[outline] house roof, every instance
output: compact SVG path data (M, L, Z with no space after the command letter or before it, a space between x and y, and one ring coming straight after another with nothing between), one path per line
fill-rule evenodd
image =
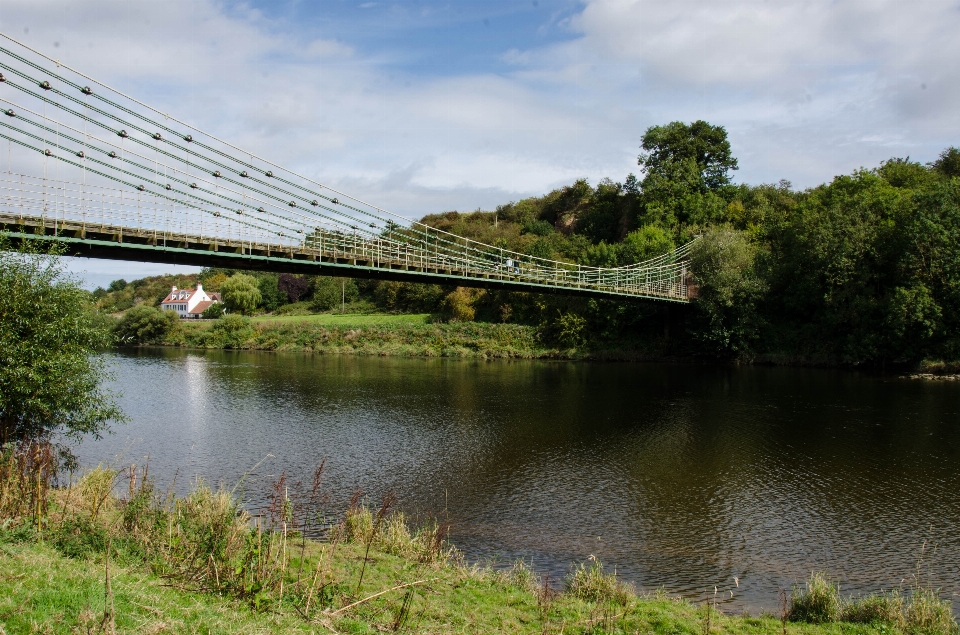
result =
M161 303L162 304L188 302L195 292L196 294L196 289L179 289L176 291L171 291ZM180 297L182 293L183 297Z
M216 303L213 301L201 301L188 313L193 314L202 314L207 308Z

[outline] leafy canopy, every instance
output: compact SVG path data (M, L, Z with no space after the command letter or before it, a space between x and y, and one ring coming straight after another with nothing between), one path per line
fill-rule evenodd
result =
M84 434L98 434L105 430L110 421L124 421L123 416L112 395L101 386L108 376L102 360L94 354L109 343L108 333L92 312L85 293L75 281L67 276L56 252L44 252L27 246L15 251L0 237L0 443L49 439L58 433L78 440Z
M676 164L684 164L694 168L699 178L699 186L705 190L715 190L730 183L729 171L738 169L737 159L733 157L730 144L724 127L711 125L701 119L688 125L682 122L674 122L661 126L654 126L648 129L643 137L641 147L645 152L638 157L638 163L645 168L647 174L668 175L674 173Z
M249 275L238 273L223 281L220 287L221 296L228 310L238 312L245 315L253 312L261 303L262 297L257 278Z

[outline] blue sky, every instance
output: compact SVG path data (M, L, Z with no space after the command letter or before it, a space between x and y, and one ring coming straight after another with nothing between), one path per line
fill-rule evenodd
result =
M545 192L579 178L621 180L636 167L639 140L647 127L670 121L704 119L726 127L741 167L736 180L753 183L788 180L801 189L898 155L929 162L948 145L960 145L960 0L493 0L470 2L329 0L270 2L225 2L214 0L5 0L0 5L0 30L204 129L350 193L410 217L452 209L473 210ZM162 266L81 261L73 266L91 284L170 269Z

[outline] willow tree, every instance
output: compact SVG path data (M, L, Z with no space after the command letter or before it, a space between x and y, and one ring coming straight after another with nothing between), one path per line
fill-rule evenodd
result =
M14 251L8 242L0 238L0 444L51 440L59 436L75 440L85 435L100 435L112 420L118 422L124 418L113 397L102 385L108 376L102 359L95 354L108 343L108 330L96 319L85 291L67 275L62 261L54 250L42 251L27 246Z

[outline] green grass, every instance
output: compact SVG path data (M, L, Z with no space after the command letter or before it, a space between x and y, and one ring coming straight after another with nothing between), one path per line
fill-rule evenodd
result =
M431 314L342 314L333 313L329 314L295 315L266 315L253 318L255 323L274 324L305 323L314 325L329 326L351 327L377 325L406 324L424 324L428 322Z
M449 563L425 565L374 549L358 597L363 597L420 579L429 581L411 588L406 617L398 631L408 633L516 633L520 634L607 633L706 634L706 610L667 595L630 596L625 603L579 600L574 594L558 593L548 600L510 573ZM364 604L335 616L319 614L307 621L292 607L283 603L256 611L240 601L208 593L183 590L139 567L111 565L111 583L117 633L365 633L394 632L407 589L392 590ZM105 606L104 559L71 559L41 541L0 545L0 621L5 633L98 633ZM783 633L781 621L770 617L725 616L712 610L709 633L743 635ZM842 623L820 624L787 623L786 632L791 635L875 634L899 632L888 627ZM340 544L334 573L352 593L364 555L362 545Z

